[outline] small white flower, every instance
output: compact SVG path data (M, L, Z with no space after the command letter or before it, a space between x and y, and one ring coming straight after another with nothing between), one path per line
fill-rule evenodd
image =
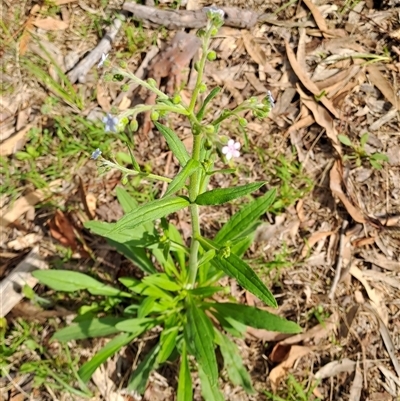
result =
M98 64L97 68L101 68L106 60L108 56L108 54L103 53L101 57L101 59Z
M204 7L203 10L205 13L211 16L217 16L223 20L225 15L225 12L221 9L218 8L214 6L210 6L208 7Z
M238 142L236 142L232 139L231 138L228 142L227 146L224 146L222 149L222 153L227 157L225 158L229 161L232 157L234 157L236 158L240 156L240 152L239 151L241 147L241 144Z

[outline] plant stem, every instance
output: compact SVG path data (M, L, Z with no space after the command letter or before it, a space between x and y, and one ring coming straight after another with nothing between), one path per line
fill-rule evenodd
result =
M198 265L198 258L199 242L195 238L200 235L199 206L193 203L190 207L192 228L192 236L190 250L188 271L187 282L186 280L187 285L193 288L196 280ZM190 178L189 191L189 198L191 202L194 202L198 195L201 178L201 170L197 170ZM200 155L202 140L201 135L194 135L193 140L193 145L192 158L195 160L200 161Z

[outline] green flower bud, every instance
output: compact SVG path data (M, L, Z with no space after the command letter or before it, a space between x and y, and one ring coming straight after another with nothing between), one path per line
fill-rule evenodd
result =
M181 96L178 94L176 94L172 99L173 104L180 104L182 99L181 100Z
M152 121L156 121L158 120L160 116L159 112L155 111L154 110L151 114L151 119Z
M121 68L126 69L128 65L126 61L122 60L121 60L119 64Z
M128 180L127 176L124 176L121 181L122 185L127 185L128 181Z
M214 61L215 60L217 56L215 51L211 50L212 51L209 51L207 55L207 59L210 61Z
M238 119L240 126L245 127L246 127L248 123L246 119L244 118L240 118Z
M103 78L105 82L111 82L113 78L113 75L111 73L107 73L103 76L105 77Z
M129 88L129 85L127 84L123 84L121 87L121 91L124 92L128 92Z
M197 33L197 36L200 37L200 38L205 36L206 32L204 29L199 29Z
M156 82L153 78L149 78L147 81L148 84L153 87L156 87L157 83Z
M121 82L123 80L123 76L121 74L117 73L116 72L113 76L113 79L111 79L115 82Z
M199 62L195 62L194 67L194 69L198 72L200 68L200 63Z
M138 121L135 119L133 119L130 123L130 129L134 132L136 132L138 129Z
M213 145L212 141L211 140L207 138L204 143L204 146L206 150L211 150Z
M224 258L228 258L230 256L231 250L229 246L225 246L221 248L219 252L221 257Z
M205 83L201 83L200 86L199 91L200 93L204 93L207 89L207 85Z
M213 27L210 32L211 34L211 36L216 36L218 32L218 28L217 27Z
M215 132L215 127L211 124L209 124L204 127L204 130L207 135L208 134L214 134Z

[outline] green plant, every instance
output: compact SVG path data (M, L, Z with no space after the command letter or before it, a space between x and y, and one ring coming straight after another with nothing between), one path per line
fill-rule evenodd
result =
M220 349L229 378L236 385L240 385L249 393L254 393L249 374L243 364L238 349L230 336L241 337L247 326L297 334L301 329L297 324L263 310L231 302L222 303L213 299L216 293L227 294L228 290L217 283L225 274L235 278L241 286L255 295L269 306L276 307L277 303L272 294L248 264L242 258L252 241L254 232L261 216L272 208L276 199L276 190L272 189L245 205L226 222L212 240L201 233L199 207L219 205L249 195L263 187L266 182L255 182L232 187L207 190L210 178L216 173L232 173L233 169L213 169L218 154L224 155L227 161L239 155L240 144L232 139L217 136L221 123L229 118L237 119L242 126L246 123L241 113L251 111L256 118L266 118L274 101L269 93L262 101L255 98L248 99L233 110L224 110L212 123L206 119L210 102L218 95L220 88L213 88L203 101L200 95L208 90L202 81L205 62L215 58L215 53L209 50L210 39L216 35L223 22L223 11L209 7L207 14L209 21L207 27L198 33L203 42L202 57L195 67L199 75L189 104L184 104L179 95L169 97L157 88L153 80L142 81L123 68L113 70L108 79L126 77L157 94L156 106L139 105L117 117L108 114L103 120L106 132L117 132L128 126L134 131L138 125L136 119L137 113L150 111L153 122L166 141L182 168L173 179L142 170L129 148L132 169L101 157L102 151L96 148L91 157L98 161L102 170L117 168L123 173L123 183L133 176L169 183L164 196L140 205L122 188L117 188L117 196L125 214L117 223L90 221L85 226L93 232L102 236L144 272L144 278L124 277L119 279L123 289L107 285L86 274L68 271L37 271L33 274L42 283L57 291L70 292L85 291L91 295L88 307L83 308L74 323L56 333L53 338L63 342L82 338L116 335L106 346L80 368L78 375L82 383L87 383L98 366L120 349L147 331L157 328L161 329L159 340L136 368L129 380L127 389L143 394L150 373L167 361L181 358L177 394L177 401L192 401L193 386L190 371L196 368L200 378L203 397L208 401L222 401L223 397L218 385L219 376L215 348ZM190 154L176 133L157 120L173 112L189 119L193 135L193 146ZM167 216L183 209L189 209L192 231L189 246L176 227L167 220ZM115 316L115 309L123 310L122 316ZM105 297L106 301L97 302L98 297Z
M353 160L358 168L362 164L363 160L367 160L371 165L374 169L380 170L382 167L382 163L388 161L388 157L384 154L377 152L370 154L365 150L365 146L368 141L369 133L364 133L360 139L360 145L357 145L352 142L348 136L344 135L338 135L338 138L341 143L353 149L353 153L349 155L344 155L343 160Z
M312 394L318 385L318 381L308 386L307 381L304 383L299 383L293 375L290 373L287 382L287 388L285 398L271 393L266 391L264 392L268 399L272 401L317 401L322 400ZM306 386L308 389L306 390Z

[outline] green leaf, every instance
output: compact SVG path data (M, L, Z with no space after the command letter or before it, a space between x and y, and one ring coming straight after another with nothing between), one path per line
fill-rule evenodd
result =
M137 337L145 331L155 326L157 322L155 319L149 318L133 318L131 319L125 319L121 322L116 324L116 328L121 331L123 331L131 333L136 333Z
M226 258L219 256L212 260L212 264L228 275L236 279L241 286L256 296L268 305L274 307L278 307L275 299L269 290L260 279L250 266L237 256L232 253Z
M172 224L168 224L168 235L171 242L172 240L175 244L171 243L171 248L173 248L173 252L176 257L177 260L182 271L186 270L186 253L185 249L174 245L176 244L180 245L185 248L185 244L183 239L180 233L176 227Z
M388 162L389 160L388 156L385 154L379 153L375 153L370 156L370 159L379 160L383 161Z
M144 298L142 302L141 302L137 311L137 316L138 318L142 318L146 317L149 313L151 313L153 309L156 302L156 298L154 297L149 297L151 296Z
M182 349L181 362L180 366L178 383L177 396L177 401L193 401L193 395L192 382L187 354L185 342Z
M207 96L204 101L201 107L196 116L198 121L200 121L203 119L205 111L207 106L220 91L221 89L220 87L216 87L211 90L211 91Z
M382 164L379 164L381 163L373 159L370 159L370 162L371 166L377 170L383 169L382 168Z
M360 144L363 149L364 147L368 141L369 135L368 133L364 133L361 137L360 140Z
M239 322L251 327L284 333L298 333L303 330L295 323L287 320L281 317L260 309L241 304L229 303L208 303L204 305L212 311L213 308L221 315L225 317L229 317Z
M106 285L99 281L83 273L73 271L57 270L36 270L31 274L42 283L57 291L68 292L73 292L81 290L86 290L93 295L120 296L131 297L131 294L119 290L110 286Z
M176 339L180 328L176 326L169 329L164 329L160 336L160 352L158 353L157 360L158 364L164 363L170 356L176 345Z
M130 378L128 383L127 390L130 391L135 391L139 393L139 394L143 394L145 391L148 379L151 371L157 368L157 355L160 347L158 343L145 357L141 363L137 367Z
M81 321L78 323L72 323L67 327L63 328L59 330L52 336L51 340L57 340L61 342L66 342L72 340L91 338L98 337L104 337L120 332L115 326L118 323L126 319L120 318L114 317L108 316L110 317L96 318L92 318L89 320Z
M194 172L200 168L200 163L196 160L190 159L187 163L183 168L175 177L170 183L164 196L165 197L169 196L174 194L185 186L187 180Z
M339 141L343 144L350 147L353 147L353 145L350 139L345 135L339 134L338 137Z
M116 223L111 223L96 221L88 221L84 223L84 227L91 230L95 234L99 235L108 239L111 239L119 243L125 243L136 239L140 240L142 237L136 238L136 233L128 232L122 233L124 234L118 233L114 233L112 236L108 237L110 231L114 230Z
M126 215L116 223L109 225L110 229L101 231L101 233L97 232L98 234L122 243L127 242L131 239L136 238L133 234L136 228L146 223L168 215L182 209L190 204L189 199L182 197L169 197L152 201L138 207ZM98 222L93 221L85 222L85 227L91 229L98 228Z
M199 205L219 205L228 202L232 200L246 195L251 193L255 191L265 184L265 182L258 182L254 183L248 184L241 186L226 188L219 188L209 191L205 192L201 194L196 198L195 203Z
M183 143L179 138L176 133L169 128L163 125L158 122L154 122L155 125L160 132L164 137L170 149L173 153L179 162L181 166L185 166L190 158L189 154L186 149Z
M205 297L210 297L214 295L215 293L226 290L225 289L225 287L220 287L209 286L205 287L200 287L193 289L187 290L187 291L196 296Z
M153 274L149 276L144 277L142 280L143 283L150 286L156 286L162 289L169 291L179 291L182 287L182 286L171 280L166 274L162 273L157 273L159 274Z
M233 384L237 386L241 386L248 394L254 394L255 392L254 388L253 388L250 376L244 365L237 345L233 342L226 336L220 332L215 328L216 341L220 348L224 361L224 365L227 371L230 380Z
M108 239L107 241L120 253L130 260L145 273L150 274L156 273L157 271L155 267L148 256L146 250L140 247L136 247L132 246L128 243L124 243L122 244L118 242Z
M201 384L201 393L203 397L204 400L209 401L225 401L223 396L221 392L218 387L218 384L212 383L210 378L207 373L203 370L201 366L199 366L198 372Z
M116 233L122 233L131 232L133 229L146 223L163 217L180 210L189 205L190 203L188 199L183 197L178 196L176 197L170 197L154 200L138 207L134 210L126 215L116 223L114 229L109 232L109 234Z
M81 379L84 383L88 382L97 368L109 358L122 348L124 346L133 341L136 336L136 333L122 333L114 338L103 347L100 351L96 353L94 357L87 362L79 369L78 374Z
M193 298L189 295L187 298L187 305L188 305L186 313L187 321L185 327L185 338L189 351L194 355L199 366L208 378L211 387L214 387L218 385L218 374L217 363L214 348L214 332L212 324L210 320L201 308L198 307L194 302Z
M272 189L263 196L249 203L231 217L229 221L222 227L215 237L215 241L221 244L225 243L227 241L232 240L239 236L250 227L271 207L276 197L276 189Z
M118 201L123 209L124 213L128 213L137 208L138 207L138 203L125 189L121 187L117 187L116 189L116 193Z

